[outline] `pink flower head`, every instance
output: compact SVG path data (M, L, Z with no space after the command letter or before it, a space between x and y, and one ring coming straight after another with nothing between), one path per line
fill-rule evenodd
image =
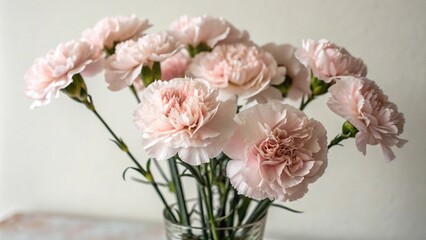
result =
M232 185L237 189L238 193L257 200L268 198L272 200L291 201L301 198L308 190L308 184L317 180L323 173L327 165L327 142L326 131L322 124L314 119L310 119L301 111L289 105L276 102L275 103L259 104L241 112L235 117L238 126L229 140L223 152L231 158L227 166L227 173Z
M148 20L139 20L136 16L132 15L133 16L126 16L108 17L101 20L92 28L87 30L82 33L82 39L92 44L100 49L108 48L109 49L113 48L115 44L131 39L136 39L140 37L143 31L152 26L149 24Z
M310 86L310 81L309 72L307 68L295 57L296 47L289 44L285 44L279 45L272 43L270 43L263 46L264 50L272 54L278 64L278 66L282 66L286 68L286 76L290 78L292 82L288 93L288 97L295 100L300 99L304 95L308 95L311 93Z
M181 48L180 44L170 35L164 32L156 34L149 34L144 36L136 41L135 40L131 40L121 43L116 46L115 54L107 58L105 65L105 75L106 81L109 85L108 88L113 91L118 91L132 84L139 76L143 66L150 66L155 62L160 62L168 58L180 50Z
M367 73L367 68L362 59L353 57L346 49L324 39L318 40L320 41L308 40L304 41L302 48L296 51L295 55L299 61L310 69L317 78L328 83L332 80L339 77L344 76L365 77Z
M91 64L98 60L98 57L94 48L88 43L80 41L70 41L59 45L54 49L50 50L44 57L37 58L25 75L25 94L34 101L30 108L32 108L45 105L50 103L52 97L58 98L60 90L65 88L73 81L72 78L75 74L83 73L88 67Z
M218 91L211 88L207 81L198 79L176 78L169 81L157 81L151 84L142 92L141 103L137 108L134 114L134 122L142 133L143 145L149 156L161 160L165 160L177 154L184 161L192 165L199 165L210 161L210 158L216 157L222 150L228 137L232 134L234 124L232 119L235 115L236 109L236 104L232 101L221 102L217 100Z
M356 145L359 151L366 155L366 144L375 145L380 144L385 158L388 162L396 158L391 148L393 146L402 147L407 141L398 137L403 131L403 127L405 120L402 113L398 112L397 106L388 100L388 98L375 83L375 82L365 78L346 77L342 77L341 80L336 82L328 91L332 94L327 104L331 110L348 121L357 128L359 132L355 135L356 141Z
M161 62L161 79L164 80L169 80L175 78L180 78L185 77L185 74L188 68L191 61L191 56L190 58L189 54L186 49L183 49L177 53L169 58Z
M248 41L249 36L246 31L241 32L228 22L221 18L216 18L204 15L205 16L195 17L191 18L185 15L180 17L180 18L172 23L169 28L171 34L175 36L181 42L186 45L190 45L196 48L200 43L204 43L212 48L221 42L224 43L231 43L244 42Z
M278 67L277 63L271 54L254 45L236 44L231 45L221 45L216 47L210 52L203 52L198 54L193 60L188 70L188 74L195 77L206 79L213 86L220 89L229 94L237 95L243 98L248 98L260 93L272 84L281 84L284 80L285 68Z

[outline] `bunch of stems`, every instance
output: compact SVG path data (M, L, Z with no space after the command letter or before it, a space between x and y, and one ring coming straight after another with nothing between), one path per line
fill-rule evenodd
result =
M228 228L252 223L264 217L267 211L270 206L277 206L295 212L299 212L283 206L274 204L271 200L267 199L260 201L256 201L244 196L239 195L230 183L230 179L226 177L225 169L230 157L222 153L208 163L197 166L192 166L184 162L176 155L168 160L168 164L170 172L170 180L155 159L149 159L144 168L131 152L123 139L118 136L107 123L97 110L91 97L88 93L83 78L78 74L73 77L74 81L64 92L73 99L85 105L98 119L111 135L118 148L126 154L134 165L126 169L123 174L124 179L128 169L132 169L141 175L146 180L140 180L140 182L151 184L164 206L166 218L171 221L183 225L190 226L194 224L190 219L194 219L193 214L197 212L200 225L206 229L210 229L203 231L204 238L216 240L227 238L233 239L235 232L229 230L226 237L224 231L217 231L218 228ZM197 182L197 197L198 211L188 211L187 200L181 178L183 177L191 177ZM169 191L175 193L177 209L173 209L164 196L159 186L169 186ZM161 184L157 181L151 169L151 161L154 162L165 183ZM330 144L329 148L352 136L339 134ZM300 109L304 109L316 96L311 94L307 99L303 98L301 104ZM132 85L130 89L139 104L140 102L138 94Z

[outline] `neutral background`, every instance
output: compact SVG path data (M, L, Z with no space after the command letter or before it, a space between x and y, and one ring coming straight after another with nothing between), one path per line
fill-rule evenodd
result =
M23 76L35 58L41 56L61 42L79 37L82 30L94 25L100 19L107 16L135 14L141 18L148 18L154 25L148 32L160 31L167 28L170 22L184 14L223 16L239 28L248 30L253 40L259 44L268 42L291 43L299 47L303 38L327 38L346 48L354 55L363 58L369 69L368 76L376 82L407 117L403 137L410 141L403 149L394 150L398 158L393 163L385 163L379 147L369 147L366 158L357 151L352 140L345 142L345 148L334 147L329 154L329 166L323 177L310 187L310 191L303 199L286 205L305 212L299 215L273 208L268 217L267 232L283 238L294 239L424 239L426 235L426 161L424 92L426 88L426 1L377 1L330 0L326 1L217 0L213 1L142 1L66 0L48 1L0 0L0 134L0 218L18 211L56 212L161 222L161 205L151 187L121 180L121 172L132 163L109 141L109 135L89 111L64 96L53 101L50 105L30 111L31 101L23 95ZM108 91L102 76L86 80L99 110L140 159L144 159L139 136L131 121L135 103L128 91L113 93ZM332 114L325 106L326 96L306 108L309 115L324 122L330 138L338 133L342 120Z

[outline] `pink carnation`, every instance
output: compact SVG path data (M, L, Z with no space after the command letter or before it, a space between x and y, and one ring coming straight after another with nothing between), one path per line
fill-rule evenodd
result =
M244 42L248 41L249 35L246 31L241 32L224 19L203 15L205 16L191 18L185 15L180 17L180 18L172 23L169 28L171 34L175 36L181 42L186 45L190 45L194 47L198 46L200 43L204 43L212 48L220 42L225 43L231 43Z
M327 165L327 142L326 131L322 124L314 119L310 119L301 111L291 106L280 103L270 103L266 104L259 104L241 112L234 118L238 125L223 152L231 158L227 166L227 173L232 185L237 189L238 193L257 200L268 198L272 200L291 201L301 198L308 190L308 185L322 175Z
M288 93L288 97L295 100L300 99L304 95L308 95L311 93L310 86L310 81L309 72L307 68L299 62L295 56L296 49L297 48L289 44L285 44L279 45L272 43L270 43L263 46L264 50L272 54L278 64L278 66L282 66L286 68L286 77L290 78L292 82Z
M367 68L362 59L353 57L345 48L336 45L324 39L318 41L310 40L304 41L302 48L297 50L295 54L299 61L310 69L317 78L328 83L332 80L341 76L365 77L367 73Z
M211 88L207 81L196 79L176 78L169 81L157 81L151 84L142 92L141 103L137 108L134 114L134 122L140 130L142 134L144 148L150 157L160 160L165 160L177 154L184 161L192 165L199 165L210 161L210 158L216 157L222 150L227 139L232 133L234 125L233 120L236 110L236 104L232 101L221 102L217 100L218 91Z
M254 45L250 46L243 44L235 44L231 45L221 45L216 47L210 52L203 52L197 55L193 60L188 70L188 74L195 77L206 79L213 86L220 89L229 94L236 95L245 98L250 98L266 89L272 84L281 84L284 80L285 68L278 67L277 63L271 54Z
M144 36L136 41L131 40L121 43L116 46L115 54L107 58L105 65L105 77L106 81L109 85L109 89L113 91L118 91L132 84L135 80L139 78L140 73L143 66L149 66L151 67L154 62L160 62L168 58L181 49L181 47L177 41L170 35L164 32L157 34L149 34Z
M191 61L191 57L190 57L188 52L184 49L167 59L162 62L161 63L161 79L164 80L169 80L175 78L180 78L185 77L185 74L188 68Z
M113 48L115 44L131 39L136 39L140 37L143 31L152 26L149 24L148 20L139 20L136 16L132 15L133 16L126 16L108 17L101 20L92 28L87 30L82 33L82 39L88 42L101 49L107 48L109 49Z
M98 56L95 49L88 43L80 41L70 41L65 43L59 44L56 48L51 50L43 57L36 59L32 66L25 75L25 94L34 100L31 108L41 106L50 103L52 97L58 98L60 90L65 88L73 81L72 78L75 74L83 73L88 67L91 64L98 60Z
M396 157L391 149L392 146L402 147L407 141L398 137L402 133L405 121L402 113L398 112L396 105L389 101L388 98L375 83L375 82L365 78L346 77L342 77L340 81L333 85L329 90L331 97L328 102L329 108L334 112L348 121L360 131L355 136L357 149L365 155L366 153L366 144L375 145L380 144L385 158L388 162L392 160Z

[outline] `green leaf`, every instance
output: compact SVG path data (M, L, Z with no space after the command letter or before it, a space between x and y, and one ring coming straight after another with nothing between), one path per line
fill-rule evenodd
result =
M127 146L122 139L117 140L119 141L113 139L109 139L113 142L123 151L126 152L128 152L128 150Z
M240 203L238 209L238 220L241 224L247 213L247 210L251 202L251 199L246 197L242 197L240 201Z
M189 177L194 178L194 176L190 174L181 174L178 176L183 177Z
M276 207L287 210L291 212L298 213L303 213L303 211L296 210L282 205L276 204L271 204L271 206Z
M133 167L127 167L123 172L122 176L123 180L126 180L126 174L128 170L132 170L136 171L140 173L144 176L144 173L137 168Z
M175 190L177 202L177 204L179 208L181 220L180 223L184 224L182 225L190 226L190 218L189 220L188 212L186 206L186 200L184 195L184 191L182 187L181 180L179 176L178 169L176 162L176 160L173 156L172 158L168 159L169 167L171 174L172 180L175 186Z
M149 158L146 164L146 166L147 172L151 172L150 170L151 164L151 160L153 159Z
M145 184L151 184L151 182L143 180L133 177L131 179L137 182ZM158 186L159 184L159 186L162 184L157 183Z
M215 221L222 221L227 219L233 215L234 213L234 209L231 209L229 213L227 215L220 217L215 218Z
M203 177L201 175L193 166L187 163L182 161L183 160L179 160L178 163L185 167L193 176L196 181L203 186L207 185L206 184Z
M152 184L152 182L143 180L133 177L131 179L137 182L147 184ZM163 187L167 187L168 185L168 184L156 182L157 185Z
M182 221L182 217L180 211L177 209L173 209L177 215L178 217L178 222L176 223L181 223Z
M222 162L230 160L230 159L227 155L222 152L216 157L216 158L218 162L222 163Z

